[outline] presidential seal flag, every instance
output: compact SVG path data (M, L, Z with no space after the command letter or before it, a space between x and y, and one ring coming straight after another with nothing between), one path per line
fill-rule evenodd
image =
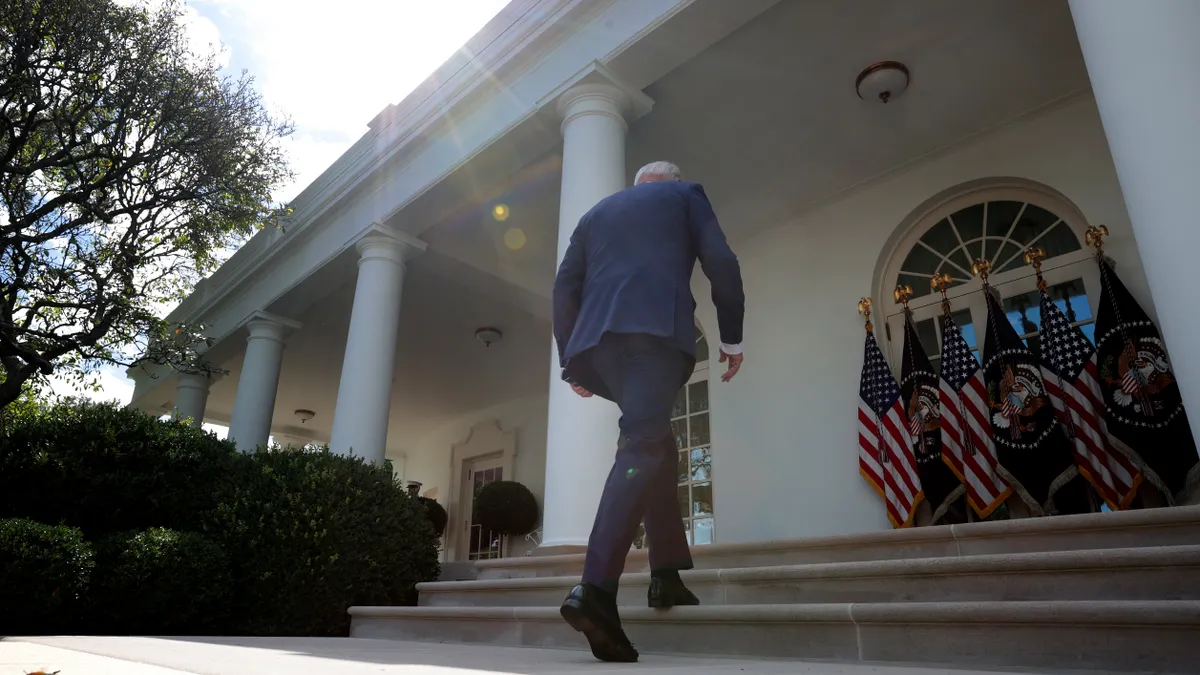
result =
M1048 515L1052 513L1076 513L1090 511L1085 489L1075 480L1078 476L1071 444L1059 422L1042 377L1040 364L1016 333L986 280L984 288L988 312L983 364L988 396L989 419L998 459L998 472L1016 492L1034 515Z
M1164 344L1155 325L1128 291L1102 256L1098 255L1102 288L1096 324L1097 356L1100 391L1106 416L1106 424L1112 445L1139 465L1148 481L1160 490L1170 504L1185 501L1200 482L1200 461L1179 390Z
M943 460L964 484L971 507L980 518L988 518L1012 493L1012 489L997 474L996 450L992 442L983 372L962 335L961 330L950 314L948 304L942 318L942 346L939 383L940 420Z
M1080 472L1112 510L1127 509L1135 498L1143 477L1135 463L1123 454L1113 451L1108 442L1102 411L1104 410L1096 363L1096 350L1080 328L1072 324L1047 293L1039 273L1041 324L1039 330L1042 373L1051 402L1073 444L1076 464Z
M858 415L860 473L884 499L889 520L895 528L912 526L917 506L923 498L911 445L906 416L900 400L900 390L882 355L871 328L868 311L867 333L865 338L864 359L860 382L860 395Z
M961 500L965 493L965 487L943 459L939 381L922 346L910 316L906 312L900 387L901 400L906 409L914 454L922 490L933 511L932 523L949 522L965 522L965 513L962 509Z

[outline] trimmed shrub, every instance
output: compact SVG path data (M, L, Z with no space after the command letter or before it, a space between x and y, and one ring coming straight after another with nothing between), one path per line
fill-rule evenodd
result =
M219 547L203 535L160 528L119 534L107 539L97 547L97 569L90 603L93 632L113 632L139 634L167 634L186 635L219 632L230 590L228 561Z
M64 523L81 528L88 539L96 542L116 533L162 526L191 532L199 529L203 515L216 507L217 485L225 480L236 452L232 443L218 440L214 435L181 423L160 421L139 411L108 404L68 402L7 416L0 442L0 517L21 516L48 523Z
M26 519L0 520L0 609L0 635L39 634L65 631L75 624L82 594L87 590L94 565L93 554L78 528L47 525Z
M528 534L536 527L538 516L538 507L536 499L530 490L521 483L513 481L497 481L481 486L474 498L474 521L486 529L509 535L521 535Z
M405 493L389 468L366 464L362 459L321 452L282 450L239 456L232 479L224 483L217 498L219 505L207 520L205 532L222 547L229 559L234 587L230 629L237 634L264 635L347 636L349 606L412 604L415 600L415 583L436 579L439 571L435 534L418 499Z

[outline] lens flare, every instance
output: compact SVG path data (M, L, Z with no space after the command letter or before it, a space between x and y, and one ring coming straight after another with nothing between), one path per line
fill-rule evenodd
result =
M496 204L492 210L492 215L494 219L501 222L505 221L509 217L510 211L508 206L504 204Z
M504 234L504 243L509 249L514 251L519 250L525 246L527 242L527 238L524 232L519 228L511 228Z

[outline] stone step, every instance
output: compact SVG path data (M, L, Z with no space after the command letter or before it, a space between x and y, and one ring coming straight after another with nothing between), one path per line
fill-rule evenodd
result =
M663 612L640 607L623 608L622 615L628 635L644 655L658 653L722 655L971 666L1200 673L1200 601L1052 601L1048 602L1000 602L725 605L682 607ZM586 642L563 622L556 607L351 607L351 637L497 645L586 649Z
M693 546L694 560L697 570L860 561L967 556L992 554L1188 545L1200 541L1200 505L1141 510L1023 519L785 540ZM478 580L579 575L582 571L583 553L506 558L476 562ZM648 572L647 551L637 550L629 553L626 569L631 572Z
M840 602L844 603L1048 600L1200 600L1200 545L1188 546L1067 551L837 563L684 571L685 582L705 606ZM417 585L421 607L501 607L558 606L579 576L564 576L425 583ZM645 606L649 573L624 574L617 602L624 606Z

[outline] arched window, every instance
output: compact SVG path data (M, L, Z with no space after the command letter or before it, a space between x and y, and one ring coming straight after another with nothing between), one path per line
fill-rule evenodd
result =
M712 458L709 387L709 344L698 321L696 327L696 367L688 383L679 392L672 413L672 429L678 453L677 470L677 499L687 532L689 543L700 545L710 544L715 542ZM633 546L641 549L644 545L644 529L640 526Z
M987 311L980 280L971 274L972 263L979 258L991 263L990 285L998 292L1008 319L1036 355L1041 312L1034 271L1024 263L1023 252L1032 245L1046 250L1043 272L1050 295L1067 316L1094 340L1092 324L1099 293L1099 279L1096 266L1081 241L1087 225L1081 213L1067 199L1045 187L1014 181L970 190L935 203L913 217L911 229L896 248L881 281L879 296L885 307L887 339L893 367L900 367L903 334L903 308L892 300L892 291L899 283L911 286L915 294L909 304L922 344L936 369L940 354L940 295L929 286L933 275L947 272L954 281L948 292L955 320L978 358L983 345L981 328L986 322Z

